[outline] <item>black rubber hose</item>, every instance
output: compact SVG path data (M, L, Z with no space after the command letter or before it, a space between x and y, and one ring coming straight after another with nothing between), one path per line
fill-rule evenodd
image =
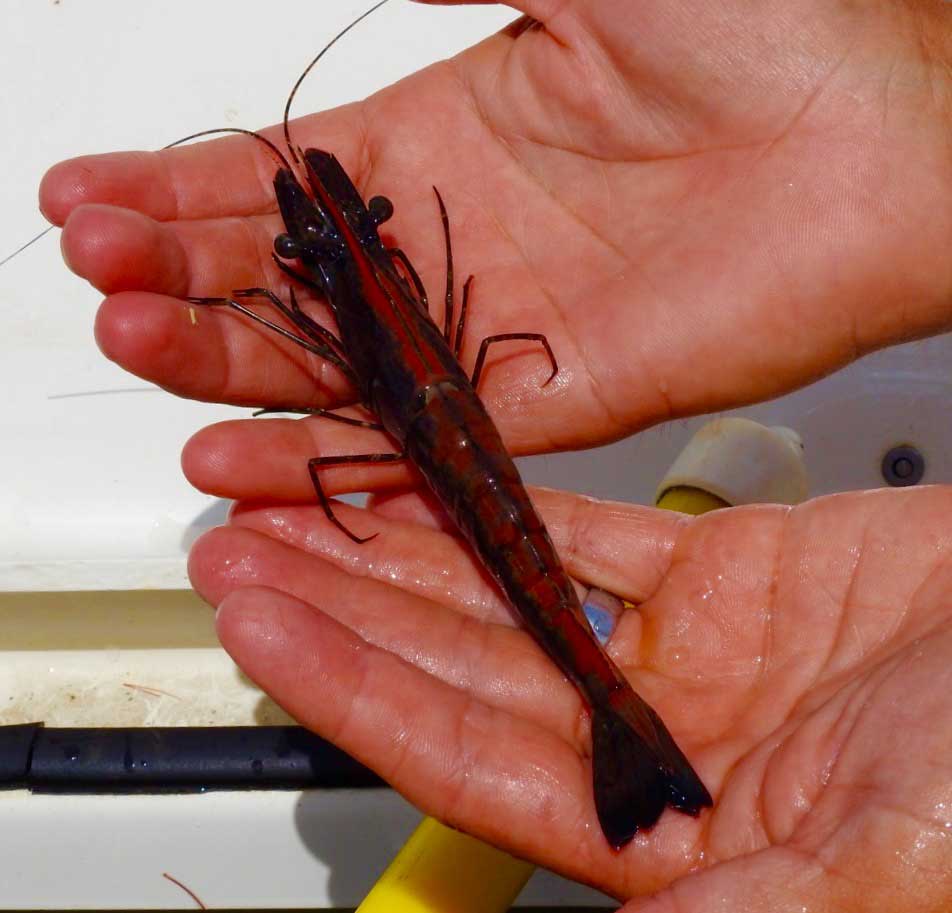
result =
M40 723L0 727L0 787L28 788L36 792L82 793L185 792L228 789L368 788L386 786L375 774L326 741L300 727L166 727L144 728L46 728Z

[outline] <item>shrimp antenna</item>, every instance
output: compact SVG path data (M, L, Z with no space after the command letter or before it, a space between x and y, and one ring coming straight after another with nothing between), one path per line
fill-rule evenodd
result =
M1 267L38 241L56 226L50 225L34 237L22 245L10 254L0 260L0 267Z
M390 0L380 0L363 13L332 38L309 64L295 83L287 100L284 111L283 124L285 140L294 162L300 166L301 161L291 141L289 127L289 114L292 103L300 86L314 67L335 44L363 20L388 2ZM245 135L252 137L266 145L287 169L293 173L294 170L286 157L274 143L256 132L239 128L228 127L211 129L191 134L167 145L162 149L168 149L201 137L229 133ZM51 225L1 260L0 267L34 244L55 227Z
M293 173L293 169L285 156L276 145L265 137L253 131L240 128L224 127L201 131L179 139L161 148L168 149L200 137L229 133L245 135L252 137L267 146L283 165L287 169Z
M380 0L348 25L324 46L324 47L308 65L294 85L285 105L283 122L285 139L295 163L300 164L300 159L291 141L289 129L289 114L292 103L299 88L313 68L336 43L363 20L385 4L389 0Z
M250 136L265 144L278 159L284 167L293 172L292 167L285 156L276 145L263 136L252 131L239 128L216 128L192 134L167 145L162 149L167 149L177 146L190 140L205 136L226 133L235 133ZM38 241L57 226L51 225L29 240L7 256L0 260L0 268Z

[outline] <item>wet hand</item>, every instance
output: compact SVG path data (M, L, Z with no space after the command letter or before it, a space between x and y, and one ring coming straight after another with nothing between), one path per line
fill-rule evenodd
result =
M952 900L948 847L952 826L952 695L948 658L952 645L951 488L849 494L816 500L793 509L766 506L717 512L697 519L541 490L534 496L572 575L637 603L617 624L609 649L639 691L662 715L715 797L715 807L697 820L668 810L657 826L617 854L609 849L596 822L591 793L588 716L575 691L520 628L457 537L413 494L375 500L372 511L340 507L341 518L360 535L379 534L371 543L355 546L312 506L240 507L230 525L200 539L190 560L193 582L218 611L218 634L241 666L294 716L377 770L423 811L627 901L629 913L710 913L720 911L945 909Z

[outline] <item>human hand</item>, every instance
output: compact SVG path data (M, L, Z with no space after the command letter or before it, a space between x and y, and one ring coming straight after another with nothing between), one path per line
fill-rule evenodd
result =
M570 4L539 30L493 38L454 63L426 71L367 102L304 121L294 135L335 150L369 193L386 192L398 203L397 235L438 299L442 252L431 200L419 187L439 182L452 208L459 273L478 272L466 357L489 332L536 330L550 336L562 376L539 392L545 363L529 348L493 364L482 390L514 451L523 452L608 440L662 418L760 398L813 378L867 349L947 326L950 277L929 251L948 246L946 84L941 65L948 12L938 5L779 6L729 15L732 4ZM893 658L908 677L876 682L875 650L854 666L857 690L836 692L835 665L814 671L819 691L789 680L797 668L750 669L761 645L753 619L768 605L771 643L827 633L886 590L878 577L824 627L811 615L800 632L792 609L838 608L828 590L870 525L821 515L799 557L818 567L812 585L781 612L772 556L792 547L767 527L781 511L746 511L706 518L674 536L634 511L634 539L616 552L630 561L644 534L679 543L692 560L659 565L649 641L637 638L638 615L625 620L613 647L649 669L635 683L662 713L717 796L718 808L696 822L673 814L618 857L606 850L588 808L584 716L573 695L520 632L486 628L458 616L495 598L471 570L469 592L459 593L463 559L436 563L439 548L408 554L382 538L358 551L303 507L256 515L271 535L301 536L316 553L411 588L409 597L370 580L354 581L315 558L242 530L221 530L198 546L192 563L195 582L212 602L223 600L221 635L243 665L303 720L375 764L421 807L623 897L670 886L654 908L703 909L713 896L734 907L771 908L814 896L834 905L887 906L908 884L945 902L942 864L929 858L932 831L893 827L877 804L941 826L943 770L930 762L945 717L930 688L942 676L940 631L922 659L899 638ZM342 381L228 315L208 313L193 327L169 294L210 294L245 285L277 284L265 256L278 229L269 182L273 163L250 143L228 140L157 156L93 158L60 166L44 183L43 209L60 222L72 213L62 241L72 266L109 294L96 327L106 353L138 373L186 396L256 404L328 404L348 398ZM193 440L185 468L203 488L234 497L308 497L304 457L328 452L319 421L220 425ZM636 599L642 576L572 559L570 571ZM873 693L845 739L825 716L824 684L849 712L867 687ZM933 520L931 541L922 539L919 511L895 510L877 534L917 520L907 535L922 547L948 546ZM709 601L719 610L698 634L674 638L670 624L704 612ZM859 758L851 775L821 783L829 754ZM481 637L506 656L503 672L475 665ZM800 640L787 660L809 670L822 643ZM356 633L294 600L302 596L346 617ZM444 142L420 149L425 117L428 133L445 125ZM723 643L706 644L722 619L735 622ZM712 532L706 550L690 547L689 530ZM788 740L776 735L803 707L804 719ZM722 566L734 569L723 601L716 598ZM364 485L341 470L328 490ZM890 567L897 580L916 566L900 542L906 565ZM662 679L675 678L677 699L658 694ZM99 207L77 208L83 201L115 204L150 215ZM696 666L665 653L688 645ZM618 24L635 15L637 40ZM598 522L604 543L620 542ZM730 534L729 521L752 529Z
M397 205L393 233L426 279L438 322L444 251L430 184L441 187L453 221L458 275L477 274L463 361L470 366L480 339L493 332L532 331L547 334L561 366L558 378L542 391L546 359L531 344L497 352L480 389L513 452L520 453L602 443L673 415L708 411L767 397L818 377L868 350L952 324L952 273L945 252L952 238L950 8L941 2L813 3L653 0L640 3L527 0L517 5L546 25L499 34L450 62L434 66L358 104L300 120L292 128L297 143L333 149L366 193L390 194ZM42 210L64 227L63 250L74 269L108 294L96 326L105 353L136 373L185 396L253 405L332 405L351 396L339 374L279 345L234 315L204 312L197 328L171 296L220 294L245 285L285 286L268 253L280 229L271 184L275 163L260 145L242 136L159 153L84 157L53 168L42 185ZM206 458L193 448L187 470L201 476ZM235 448L244 450L246 435L267 433L234 426ZM314 454L312 442L299 432L298 461Z
M192 551L191 574L198 591L218 609L218 635L243 669L297 718L374 768L424 811L513 852L628 900L627 913L703 913L719 911L948 909L952 896L948 843L952 829L952 679L952 572L950 568L952 487L845 494L790 507L734 508L697 518L538 490L535 498L572 575L637 603L621 617L608 648L642 695L660 712L715 797L715 807L695 819L672 812L618 854L609 849L595 818L588 761L588 718L577 694L512 617L459 538L444 531L415 494L380 499L371 512L341 506L341 517L354 531L379 537L358 547L331 525L316 506L240 507L230 525L207 534Z

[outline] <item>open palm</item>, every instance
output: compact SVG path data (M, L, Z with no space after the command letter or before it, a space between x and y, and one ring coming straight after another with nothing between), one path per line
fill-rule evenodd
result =
M450 61L431 67L362 102L294 123L295 142L333 150L366 194L387 193L397 204L391 233L420 269L439 320L444 253L431 183L439 186L451 209L458 275L476 274L463 361L470 365L482 336L524 330L547 334L562 370L543 391L548 362L533 344L497 349L481 390L513 452L520 453L586 445L615 439L657 420L767 397L816 377L873 348L952 325L952 260L936 255L952 242L952 136L947 129L952 103L948 65L952 10L940 2L870 2L655 0L650 2L526 0L518 5L545 25L526 20ZM105 352L133 371L185 396L247 404L326 405L349 397L341 377L301 352L277 359L279 346L231 314L205 314L195 328L171 296L221 294L233 288L266 285L282 293L287 282L270 261L271 242L280 229L271 182L276 166L265 148L248 138L229 138L163 152L84 157L52 168L40 192L44 212L66 226L62 247L72 267L109 294L96 326Z
M952 892L948 845L952 828L952 528L952 488L841 495L790 508L737 508L694 518L540 490L535 497L572 574L638 603L617 625L609 649L643 695L660 711L715 796L715 808L696 819L668 811L656 827L618 854L610 850L595 819L588 762L587 715L577 695L527 634L513 626L506 608L457 537L441 530L415 494L379 500L373 511L342 508L347 524L378 539L356 546L311 506L241 507L230 525L200 539L190 562L193 582L218 609L218 634L242 667L296 717L372 766L422 809L512 851L624 898L660 891L652 900L633 900L630 910L671 911L845 909L947 909Z

